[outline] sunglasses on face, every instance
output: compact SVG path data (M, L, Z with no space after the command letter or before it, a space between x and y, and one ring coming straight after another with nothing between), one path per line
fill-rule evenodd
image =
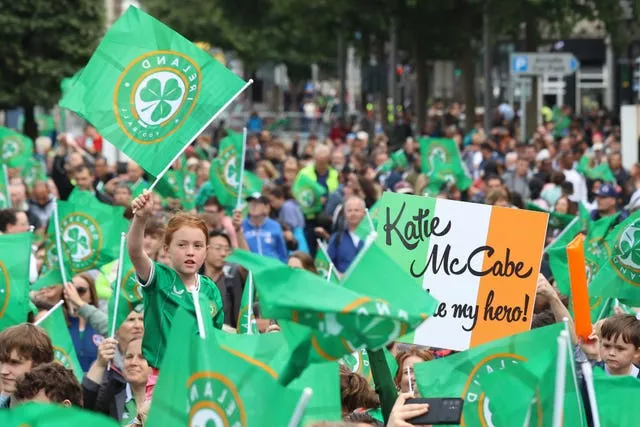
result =
M79 295L82 296L87 293L88 289L89 288L83 287L77 287L76 290Z

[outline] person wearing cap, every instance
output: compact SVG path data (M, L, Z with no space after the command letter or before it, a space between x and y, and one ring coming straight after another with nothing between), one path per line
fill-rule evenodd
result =
M242 223L242 229L244 237L251 252L279 259L286 264L287 261L287 249L281 225L275 220L268 218L269 206L268 198L259 193L254 193L246 199L249 204L249 215Z
M593 221L606 217L614 215L618 212L617 204L618 192L615 186L609 183L602 183L595 193L597 205L597 208L591 212L591 217ZM624 211L620 211L620 215L613 225L615 225L627 218L628 214Z

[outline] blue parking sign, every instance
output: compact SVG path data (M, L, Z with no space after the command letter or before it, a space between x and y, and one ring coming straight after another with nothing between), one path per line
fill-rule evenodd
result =
M512 58L512 65L511 63L513 73L524 73L528 71L528 57L525 55L514 55Z

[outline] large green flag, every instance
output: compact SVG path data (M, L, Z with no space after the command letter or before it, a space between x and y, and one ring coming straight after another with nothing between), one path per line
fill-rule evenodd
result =
M459 397L465 400L463 410L462 424L471 427L491 425L523 425L526 409L533 398L542 395L548 396L548 390L550 386L552 399L557 353L557 339L564 328L562 322L494 341L448 357L414 365L414 370L417 386L422 396ZM566 388L565 416L581 407L580 396L569 367ZM552 407L546 404L546 398L536 403L532 411L530 426L551 425ZM503 378L513 377L516 390L504 386L497 394L494 387L489 385L491 377L509 368L509 375ZM494 422L503 418L502 411L512 416L518 415L519 419L511 418L509 422L500 424ZM514 397L518 397L518 404L504 404ZM569 351L568 360L572 360L572 355Z
M611 254L595 276L589 288L590 295L596 296L617 298L624 302L634 304L640 303L640 210L621 223L613 230L611 240L612 247Z
M60 268L58 253L58 248L55 241L55 229L54 222L52 219L49 223L49 227L47 233L47 238L45 242L45 257L37 280L31 285L31 290L35 291L54 286L63 286L64 284L63 277ZM67 280L71 280L72 274L66 261L64 264L65 272Z
M1 164L0 167L0 209L5 209L11 207L11 202L9 190L9 184L7 168L6 164Z
M81 272L99 268L105 264L118 258L121 233L127 232L129 223L123 216L124 208L110 206L98 201L92 193L75 190L67 201L58 201L58 212L61 240L65 256L65 262L74 274ZM48 235L55 235L55 226L54 221L50 221Z
M237 202L238 195L241 164L243 138L242 134L235 133L229 131L227 136L221 141L218 153L211 163L210 174L210 181L216 196L222 205L226 208L235 209ZM243 190L242 188L243 199L256 192L260 192L262 188L262 181L254 174L245 170L243 173Z
M78 360L73 343L62 309L58 306L51 310L46 318L43 319L39 324L47 333L51 339L54 351L54 359L66 368L72 370L78 379L78 381L82 381L83 371Z
M299 376L306 367L311 345L310 341L311 333L310 329L299 325L290 324L283 325L294 333L286 335L279 333L255 334L252 335L227 333L219 330L214 330L215 338L221 348L234 354L239 353L246 355L266 365L274 373L274 377L281 385L286 385Z
M408 160L403 148L402 148L392 153L390 157L384 164L379 167L379 171L384 173L389 172L395 169L399 169L406 170L408 167Z
M372 233L376 232L378 224L380 213L380 202L378 199L372 206L369 210L369 214L374 227L372 230L370 221L366 216L362 219L355 230L355 234L362 240L366 240L368 236Z
M243 89L246 83L201 49L168 27L136 7L129 7L125 13L111 26L81 74L60 102L60 106L73 111L95 126L102 136L154 176L158 176L195 137L202 132Z
M217 343L212 326L205 322L206 339L190 331L197 330L195 318L180 308L176 314L154 394L148 420L148 425L195 426L286 426L295 410L300 393L288 390L277 382L272 370L263 363L243 353L229 351Z
M327 362L323 363L309 365L302 373L301 376L289 384L288 388L301 393L304 388L311 388L313 393L306 410L300 426L303 427L311 425L315 422L324 421L340 421L342 412L340 387L339 366L338 362Z
M132 311L142 312L143 308L143 300L141 288L136 278L135 270L126 250L123 258L122 275L120 290L116 312L116 294L117 278L111 285L113 290L108 304L109 328L113 325L114 316L115 314L115 330L117 330Z
M43 163L31 157L22 168L20 174L28 188L32 189L34 184L39 181L47 181L48 178Z
M444 184L455 184L458 189L463 191L470 187L473 182L465 166L462 162L458 148L453 139L435 138L421 138L419 141L420 146L421 164L422 173L426 174L429 179L427 190L430 194L437 195Z
M76 72L73 76L65 78L62 79L60 84L61 94L63 98L66 95L79 79L81 74L84 69L85 68L82 68Z
M640 399L640 380L630 376L611 376L606 374L599 369L595 369L593 379L598 410L601 427L608 427L636 426L639 424L637 411L635 409Z
M0 163L5 164L10 168L17 168L25 166L31 159L33 152L33 141L26 136L5 127L0 127Z
M183 184L183 172L179 169L169 169L161 178L156 185L154 190L161 196L165 198L183 199L184 195Z
M253 311L253 306L255 299L255 284L251 273L249 273L245 282L240 305L236 328L238 334L248 334L250 330L251 334L257 334L259 333L256 322L256 317ZM251 315L250 312L249 308L251 308Z
M327 253L324 245L320 243L317 250L314 262L318 275L326 280L330 270L331 270L331 276L328 278L332 283L339 284L340 280L335 269L335 266L331 267L331 261Z
M292 192L295 199L297 201L305 215L316 214L322 211L322 197L327 193L327 189L307 175L303 174L299 174L296 179L292 188Z
M593 180L600 180L604 182L611 183L616 183L615 175L614 175L609 166L608 163L604 162L595 167L591 167L590 163L590 159L587 155L583 155L580 160L576 170L587 178Z
M32 232L0 235L0 331L6 328L26 321L29 310L29 269L31 253Z
M362 349L344 356L340 359L340 363L347 367L351 372L356 373L367 379L372 387L375 387L368 354L367 350ZM392 354L384 347L383 351L391 376L394 377L397 371L398 366L396 361Z
M243 251L235 251L228 260L241 265L253 272L260 297L262 315L267 318L290 320L313 328L312 344L314 352L311 357L312 361L334 360L361 348L377 349L418 327L435 310L436 300L417 286L407 272L390 260L377 245L371 244L361 252L347 272L341 286L327 281L301 269L292 269L278 261Z
M56 404L45 404L32 402L28 402L5 410L0 411L0 424L4 427L56 427L79 426L104 427L118 427L120 424L111 418L98 413L74 407L67 407Z

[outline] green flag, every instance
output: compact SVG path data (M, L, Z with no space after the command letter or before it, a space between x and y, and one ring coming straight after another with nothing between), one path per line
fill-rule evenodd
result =
M43 163L31 157L22 168L20 172L20 175L29 189L32 189L34 184L39 181L47 181L48 179L45 168Z
M195 209L196 185L196 174L192 172L191 173L187 168L183 169L181 186L182 184L183 194L182 205L184 210L189 211Z
M0 235L0 331L6 328L26 321L29 310L29 269L31 253L32 232Z
M595 369L593 379L600 422L601 427L638 426L638 414L634 409L640 400L640 380L630 376L613 376L607 375L599 369Z
M581 174L587 178L593 180L600 180L604 182L611 183L616 183L615 175L614 175L609 166L608 163L604 162L595 167L591 167L590 163L591 159L587 156L583 155L580 160L576 170Z
M11 207L11 200L9 190L9 185L7 167L4 163L0 167L0 209L5 209Z
M365 215L356 228L355 233L361 240L366 240L371 233L376 231L378 225L378 221L380 214L380 202L378 199L369 210L369 214L373 223L374 228L372 230L369 220L366 215Z
M66 407L56 404L45 404L32 402L28 402L5 410L0 411L0 424L4 427L56 427L79 426L104 427L118 427L119 423L112 419L104 415L75 407Z
M39 324L47 333L51 339L54 351L54 359L66 368L73 370L78 381L82 381L83 371L78 360L62 309L58 306L51 310L48 316L42 320Z
M45 242L45 256L43 264L39 273L39 278L31 285L31 290L35 291L49 287L56 286L65 286L60 268L57 246L55 242L55 229L54 222L52 219L49 223L49 227L47 233L47 238ZM65 264L65 272L67 280L71 279L72 275L67 262Z
M330 269L331 271L331 276L329 279L332 283L339 284L340 280L335 269L335 265L331 269L331 261L326 251L326 248L321 244L320 244L316 253L314 262L318 275L326 280Z
M238 334L247 334L250 329L252 334L257 334L259 333L256 322L256 317L253 311L253 306L255 299L255 284L253 281L252 274L249 273L245 282L240 305L238 317L238 322L236 329ZM251 315L249 319L249 309L251 306Z
M612 245L611 254L595 276L592 281L589 291L591 295L596 296L617 298L624 302L634 304L640 303L640 211L635 213L620 224L612 232Z
M117 330L132 311L142 312L143 308L143 299L141 289L136 277L135 269L125 249L122 270L122 277L119 297L117 307L117 312L115 312L117 278L111 285L113 290L108 305L109 329L113 323L113 316L116 316L115 330Z
M322 211L322 202L321 198L326 194L327 189L307 175L299 174L296 179L292 188L293 196L300 206L305 215L316 214Z
M367 379L372 387L375 386L369 360L368 350L362 349L344 356L340 359L340 363L347 367L351 372L356 373ZM384 355L392 377L394 377L398 368L396 360L390 352L385 348L383 348Z
M125 13L111 26L79 77L60 102L60 106L75 112L96 127L103 137L153 175L158 176L196 136L202 132L243 89L245 82L219 63L208 54L174 31L136 7L129 7Z
M302 427L311 425L315 422L324 421L340 421L342 413L339 373L339 364L336 362L327 362L323 363L309 365L302 373L301 376L289 384L288 388L301 393L303 389L308 387L313 390L313 394L306 409L304 416L300 425Z
M127 232L129 223L123 216L124 208L110 206L98 201L92 193L75 190L67 201L58 201L58 211L61 240L65 256L65 262L74 274L98 268L118 258L121 232ZM54 221L50 221L48 235L55 236Z
M169 169L159 180L154 189L159 195L165 198L183 199L184 195L183 190L183 174L181 170L173 169Z
M81 74L84 69L85 68L82 68L76 72L73 76L65 78L62 79L60 84L61 94L63 98L70 90L79 79Z
M426 174L429 179L427 190L430 194L438 194L444 184L455 184L458 189L463 191L470 187L473 182L465 166L462 162L458 148L453 139L435 138L421 138L419 141L420 146L421 164L422 173Z
M528 380L517 388L520 397L524 398L528 404L544 381L548 382L553 389L553 375L545 377L549 370L555 367L557 339L564 327L562 323L552 325L497 340L448 357L414 365L415 380L421 396L460 397L464 399L462 424L471 427L491 425L492 420L498 419L497 413L509 409L493 403L501 399L490 395L485 387L488 378L510 366L512 376ZM530 425L551 425L543 421L550 419L549 408L539 402L534 408ZM513 397L515 392L507 387L503 387L502 393L506 399ZM508 423L495 425L523 425L522 420L512 420ZM526 412L517 411L523 418Z
M5 164L10 168L17 168L25 166L31 159L33 152L33 141L26 136L5 127L0 127L0 163Z
M354 262L342 282L342 286L329 282L301 269L292 269L278 261L243 251L235 251L227 261L242 265L253 272L260 297L262 315L267 318L290 320L312 328L313 332L312 343L313 348L312 361L334 360L361 348L380 348L417 327L434 311L436 302L431 296L417 287L407 273L389 259L375 244L370 244ZM387 285L394 282L393 288Z
M238 195L241 164L242 148L242 134L232 132L228 132L228 136L221 140L218 155L212 160L210 171L210 180L214 193L222 205L226 208L235 209L237 202ZM245 170L243 174L243 187L242 192L243 196L248 196L256 192L260 192L262 188L262 181L254 174Z
M294 411L301 393L288 390L277 382L271 369L249 356L238 352L230 352L216 342L212 326L205 321L206 339L188 331L197 330L195 318L180 308L176 314L154 394L148 420L148 425L203 426L211 425L220 426L252 426L286 426Z
M525 206L526 209L540 212L544 212L549 214L548 230L562 230L566 227L575 219L574 215L560 213L553 211L549 211L541 208L533 202L527 202Z

